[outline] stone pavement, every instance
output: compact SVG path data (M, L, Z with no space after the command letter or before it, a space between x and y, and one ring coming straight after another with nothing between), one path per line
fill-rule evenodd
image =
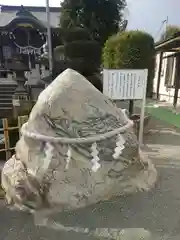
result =
M159 180L155 189L148 193L140 193L132 196L119 198L120 199L114 199L114 201L98 204L94 206L71 213L58 214L56 217L56 221L68 226L94 229L99 228L115 228L120 229L127 228L130 233L135 228L143 228L151 232L153 240L157 239L158 240L180 240L180 188L178 183L180 178L180 170L173 169L169 169L159 169ZM47 228L35 227L33 220L28 214L10 211L4 207L4 203L1 203L0 212L0 240L37 240L41 239L46 240L56 240L60 239L65 240L72 240L70 239L79 240L93 240L98 239L93 236L89 236L85 234L55 230ZM126 239L127 240L135 240L134 238Z
M158 181L155 188L150 192L144 192L129 196L119 198L103 203L97 204L93 206L73 212L67 213L57 213L54 217L55 222L69 227L73 227L74 231L68 232L61 230L60 225L44 227L35 227L33 218L28 214L20 212L9 211L4 205L3 201L0 202L0 240L50 240L56 240L60 239L65 240L86 240L104 239L95 237L96 233L107 235L107 229L112 232L121 231L119 238L114 234L115 238L107 238L105 239L134 240L142 240L139 235L146 234L145 240L180 240L180 187L179 183L180 179L180 163L179 150L180 139L179 130L161 122L153 119L149 125L149 129L154 129L144 139L145 142L144 153L150 157L157 167L159 175ZM88 229L91 235L74 232L78 229ZM145 228L149 232L143 232ZM121 229L125 229L124 233ZM151 234L150 238L147 234Z

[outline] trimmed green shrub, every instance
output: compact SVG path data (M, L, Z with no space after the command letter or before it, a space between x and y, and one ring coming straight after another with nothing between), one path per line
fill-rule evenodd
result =
M56 61L54 62L52 74L53 74L53 80L55 78L62 72L68 68L68 62L65 60L58 60L60 61Z
M91 75L97 72L97 65L92 61L84 61L84 59L76 58L78 59L72 60L66 60L58 61L54 62L53 73L53 79L55 78L61 73L68 68L69 68L73 69L77 71L81 74L86 77Z
M93 78L92 84L98 88L99 90L102 89L102 85L101 81L97 78L94 77L96 73L98 73L100 67L101 61L101 47L99 43L95 41L92 41L89 34L87 30L82 28L75 28L69 30L68 39L66 36L66 39L64 51L65 58L67 62L68 67L73 69L77 71L81 74L85 76L89 81L90 77L92 81ZM95 83L95 78L97 81L97 83Z
M69 43L74 41L83 40L91 40L91 39L90 35L86 29L78 27L75 28L69 29L68 29L64 35L64 39L65 43Z
M68 67L74 69L74 70L79 72L81 74L86 77L89 76L93 75L98 72L98 67L96 63L92 60L91 61L87 61L82 58L76 58L78 59L70 60L68 62Z
M86 75L86 79L87 78L89 82L91 82L93 86L97 88L100 92L103 92L103 86L101 76L97 74L95 74L90 76Z
M149 73L148 74L148 83L147 96L151 96L152 92L154 72L155 60L155 55L154 40L152 36L145 32L139 31L125 31L127 32L120 33L108 39L103 50L103 63L105 68L124 69L148 69Z
M64 46L59 46L54 49L54 58L52 74L53 79L57 77L63 71L68 68L74 69L84 76L98 89L102 92L102 83L100 79L95 74L99 72L101 61L101 47L98 42L92 41L89 34L87 30L82 28L74 28L72 29L68 29L68 33L67 31L64 38ZM48 59L45 60L41 59L45 65L48 65ZM64 59L61 59L60 54L64 53Z
M79 40L78 41L74 41L65 45L65 56L69 59L73 59L82 58L86 61L92 61L92 60L98 64L100 64L101 58L101 51L100 46L97 41Z
M60 61L65 59L64 53L65 49L64 51L64 45L59 45L61 46L57 46L54 50L53 53L54 61Z
M61 45L57 46L54 50L54 52L60 53L64 53L64 45Z
M115 35L111 37L106 41L103 51L103 63L104 67L108 69L112 69L115 68L115 55L116 49L115 45L116 46L118 42L118 35Z

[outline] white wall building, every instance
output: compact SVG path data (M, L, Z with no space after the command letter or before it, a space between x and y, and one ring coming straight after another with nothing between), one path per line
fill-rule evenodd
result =
M172 52L165 52L163 53L162 66L160 76L159 95L159 100L162 101L166 101L173 104L175 91L175 87L176 67L176 57L173 56L174 53ZM159 73L160 57L161 54L159 52L156 56L156 61L155 74L153 88L153 92L155 96L157 96L158 78ZM179 90L178 103L180 103L180 92Z
M174 36L162 42L158 43L155 45L156 55L156 59L155 74L154 78L153 89L154 97L159 100L161 101L165 101L169 103L173 103L173 104L175 108L177 104L180 104L180 51L180 32L176 33Z

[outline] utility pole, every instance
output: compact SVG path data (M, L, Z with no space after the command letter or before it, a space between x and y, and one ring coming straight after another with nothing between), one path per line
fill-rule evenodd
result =
M169 20L167 15L166 22L166 31L167 29Z
M165 21L165 32L167 33L168 24L169 18L168 20L168 15ZM166 37L166 36L165 35L165 37Z
M50 13L49 0L46 0L46 10L47 26L47 37L48 51L49 67L50 75L52 75L53 66L52 45L51 31L50 18Z

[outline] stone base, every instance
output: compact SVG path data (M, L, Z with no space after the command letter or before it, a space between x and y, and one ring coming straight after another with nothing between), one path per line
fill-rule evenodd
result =
M139 192L145 191L149 191L153 188L154 188L157 181L158 176L157 171L154 166L150 160L144 153L140 151L141 159L141 160L145 167L142 171L138 172L136 176L133 178L129 178L126 182L120 183L120 181L118 186L114 186L113 192L114 192L115 194L114 189L116 189L118 193L113 195L113 194L111 196L107 194L107 198L104 198L103 201L107 201L113 198L114 197L129 195ZM34 215L35 223L38 225L42 226L46 226L47 222L49 219L53 219L53 215L56 214L61 211L60 209L61 207L57 205L57 206L52 207L49 209L44 209L36 211L29 211ZM91 202L86 206L90 205L98 203L99 202L95 202ZM61 225L61 226L67 230L65 226ZM74 210L76 209L72 209L70 210Z

